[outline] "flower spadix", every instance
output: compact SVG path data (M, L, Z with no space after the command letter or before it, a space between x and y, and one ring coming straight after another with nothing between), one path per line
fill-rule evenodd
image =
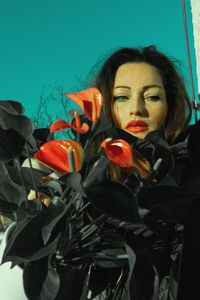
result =
M43 144L40 148L35 154L35 159L39 160L39 161L55 171L56 171L62 174L74 171L78 172L81 168L83 163L84 157L84 153L83 149L81 145L75 141L71 140L54 140Z
M74 93L65 93L66 96L71 99L77 104L79 105L85 114L87 118L93 122L96 122L98 119L100 115L103 102L103 100L102 96L100 92L97 88L93 87L88 89Z
M152 172L150 164L140 153L132 149L130 145L126 140L120 139L113 140L110 138L106 138L101 144L101 145L104 149L107 158L115 164L121 167L134 171L138 174L143 178L149 178L152 174Z

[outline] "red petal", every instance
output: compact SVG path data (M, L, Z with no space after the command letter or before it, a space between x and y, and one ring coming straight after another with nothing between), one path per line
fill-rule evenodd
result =
M58 120L52 123L50 128L50 132L53 133L57 131L62 130L67 128L71 128L72 129L76 132L80 133L84 133L83 134L88 132L89 128L88 124L86 123L84 123L80 126L82 127L76 127L75 125L71 125L71 124L63 120Z
M81 127L79 128L71 126L70 128L74 130L75 132L85 134L83 133L87 133L89 130L89 125L87 123L83 123Z
M51 124L50 128L50 132L53 133L57 131L62 130L66 128L70 128L70 124L64 120L57 120Z
M88 101L83 101L83 109L85 114L89 120L93 121L92 114L92 103Z
M36 152L34 157L38 160L52 169L57 171L61 173L66 173L70 172L69 166L68 155L68 151L69 147L72 147L74 156L76 172L80 170L82 166L84 155L83 149L82 149L81 145L76 142L72 140L53 140L55 141L50 141L44 144L40 147L39 151Z
M102 146L104 148L106 155L110 161L111 160L114 163L122 167L128 168L132 168L133 167L132 156L132 151L131 147L126 141L121 139L115 140L108 140L108 139L103 141Z
M66 96L71 99L82 108L82 109L88 118L89 119L94 122L99 118L103 102L103 100L102 96L100 92L97 88L93 87L79 92L73 93L65 93Z

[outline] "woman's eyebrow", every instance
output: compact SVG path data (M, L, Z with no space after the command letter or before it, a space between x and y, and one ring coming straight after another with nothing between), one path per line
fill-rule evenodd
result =
M125 88L130 90L131 88L128 86L118 86L114 87L114 89L121 88Z
M147 90L147 89L156 87L162 89L163 89L163 87L159 85L155 84L150 84L152 85L147 85L143 87L143 90ZM121 85L123 86L118 86L114 87L114 89L123 88L131 90L132 89L128 86L125 86Z
M162 89L163 89L163 87L159 85L153 84L151 85L147 85L143 87L143 90L147 90L147 89L156 87Z

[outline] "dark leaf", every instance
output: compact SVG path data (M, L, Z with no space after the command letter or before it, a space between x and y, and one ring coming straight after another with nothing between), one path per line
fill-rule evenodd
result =
M55 269L51 266L49 266L48 270L47 275L42 286L42 289L40 293L40 298L37 300L41 299L42 300L55 300L57 294L59 290L60 285L59 287L60 281L59 276Z
M108 167L109 161L105 156L99 156L101 157L96 157L92 163L90 167L90 170L88 174L87 175L86 179L84 181L83 186L86 187L90 185L95 183L97 181L101 181L105 175L106 168Z
M48 269L48 257L44 257L44 258L31 262L27 263L23 271L23 283L25 292L28 299L35 299L39 295L42 288L43 283L47 275Z
M36 187L38 192L42 193L48 196L52 196L51 190L54 188L44 184L43 181L43 177L48 175L51 171L48 172L37 169L25 167L21 167L21 174L27 190L27 195L29 189L35 190L35 185ZM21 180L19 172L17 167L13 166L5 165L6 171L6 173L4 170L0 170L0 176L2 172L3 179L7 173L7 176L2 183L2 191L6 190L7 191L13 191L14 186L22 191L22 195L23 197L23 193L24 189L23 189ZM12 199L11 194L10 192L8 195L8 199ZM21 198L25 201L26 197ZM18 198L18 202L20 200L19 196ZM1 196L1 192L0 190L0 194ZM4 198L7 199L7 197ZM20 204L20 202L17 203ZM33 180L34 177L34 182ZM1 178L0 181L1 183Z
M33 133L33 135L36 139L37 140L43 144L44 143L48 141L49 139L49 137L50 133L49 128L37 128L39 129L35 129Z
M10 261L12 261L12 265L15 266L15 265L19 265L25 262L25 263L37 260L49 255L50 254L54 253L56 249L60 236L59 236L56 238L50 243L43 247L38 247L38 249L37 251L33 249L33 253L28 256L23 254L23 248L18 247L17 248L15 243L14 246L14 247L4 255L2 262L3 263Z
M11 207L15 207L15 206L19 207L20 204L26 200L24 192L24 188L21 186L16 185L16 184L3 181L3 179L0 179L0 184L2 184L0 190L0 197L1 201L7 203L7 205L11 205Z
M84 191L82 187L82 177L80 173L75 172L71 172L71 173L66 174L60 177L59 178L59 182L63 183L64 184L69 188L73 189L80 193L82 195L84 195Z
M51 235L52 231L56 225L58 223L65 213L65 205L63 201L58 197L53 197L55 198L52 198L50 203L47 209L48 211L48 215L45 221L44 225L42 229L42 233L44 244L46 244L49 239Z
M125 244L126 253L128 258L129 272L128 279L127 277L125 288L123 286L123 294L120 296L124 299L130 300L132 299L136 299L136 294L138 294L138 293L133 285L132 279L135 274L134 271L134 269L136 261L136 256L132 248L127 244Z
M21 115L23 113L24 109L20 102L18 102L14 100L0 100L0 109L4 110L10 114L17 115Z
M134 223L139 221L139 217L137 205L135 195L127 188L121 184L113 181L107 180L91 186L85 187L86 194L89 200L94 206L102 212L120 220Z
M184 222L185 215L188 209L194 200L194 196L188 191L182 187L176 186L161 185L150 188L142 188L138 195L138 204L142 207L151 210L149 211L155 210L159 217L159 218L170 219L174 221Z
M13 181L9 175L6 166L3 162L0 162L0 187L1 185L0 192L0 199L5 202L9 205L10 202L11 206L11 207L20 206L22 202L26 201L26 197L25 193L24 188L23 186L18 184L14 182Z
M44 245L42 234L42 228L44 223L47 218L47 210L44 206L42 210L37 211L36 206L38 201L30 201L29 206L34 206L34 215L33 212L31 217L30 212L27 217L24 217L22 221L17 223L16 229L8 240L6 248L4 254L3 262L11 260L18 264L22 262L28 262L32 260L36 260L41 258L53 252L56 247L59 237L59 233L55 232L52 236L47 245Z
M183 158L188 157L187 149L188 147L187 140L185 140L183 141L178 143L171 146L171 150L173 155L175 158L175 159L179 158Z
M42 170L31 168L26 167L22 167L21 169L21 173L26 186L29 189L34 188L34 186L32 176L34 177L35 183L37 187L41 187L45 185L42 182L42 178L50 173L52 171L47 172ZM6 169L8 173L9 177L12 181L13 182L19 185L23 184L21 182L21 181L17 167L13 166L6 165Z
M32 134L33 132L33 125L31 121L27 117L20 115L16 115L8 113L6 110L2 109L0 109L0 128L7 130L12 129L16 131L27 141Z
M83 268L79 269L72 268L69 266L65 266L59 271L60 279L60 289L58 294L56 298L56 300L65 300L63 299L72 300L81 300L81 296L84 284L87 274L85 270Z
M41 259L33 262L28 263L25 268L23 274L23 279L25 292L28 298L30 299L51 300L55 300L57 294L59 289L59 277L55 269L50 265L49 261L49 257L45 257Z
M8 130L0 128L0 160L5 161L11 160L12 159L16 157L21 153L23 149L25 144L25 140L24 139L18 132L13 129L8 129Z

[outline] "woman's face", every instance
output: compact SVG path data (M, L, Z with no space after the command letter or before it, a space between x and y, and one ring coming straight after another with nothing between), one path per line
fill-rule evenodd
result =
M160 74L157 68L146 63L127 63L120 66L117 71L114 83L113 94L114 101L113 104L113 116L116 126L139 138L143 138L150 132L159 128L165 121L167 116L168 108L165 91Z

